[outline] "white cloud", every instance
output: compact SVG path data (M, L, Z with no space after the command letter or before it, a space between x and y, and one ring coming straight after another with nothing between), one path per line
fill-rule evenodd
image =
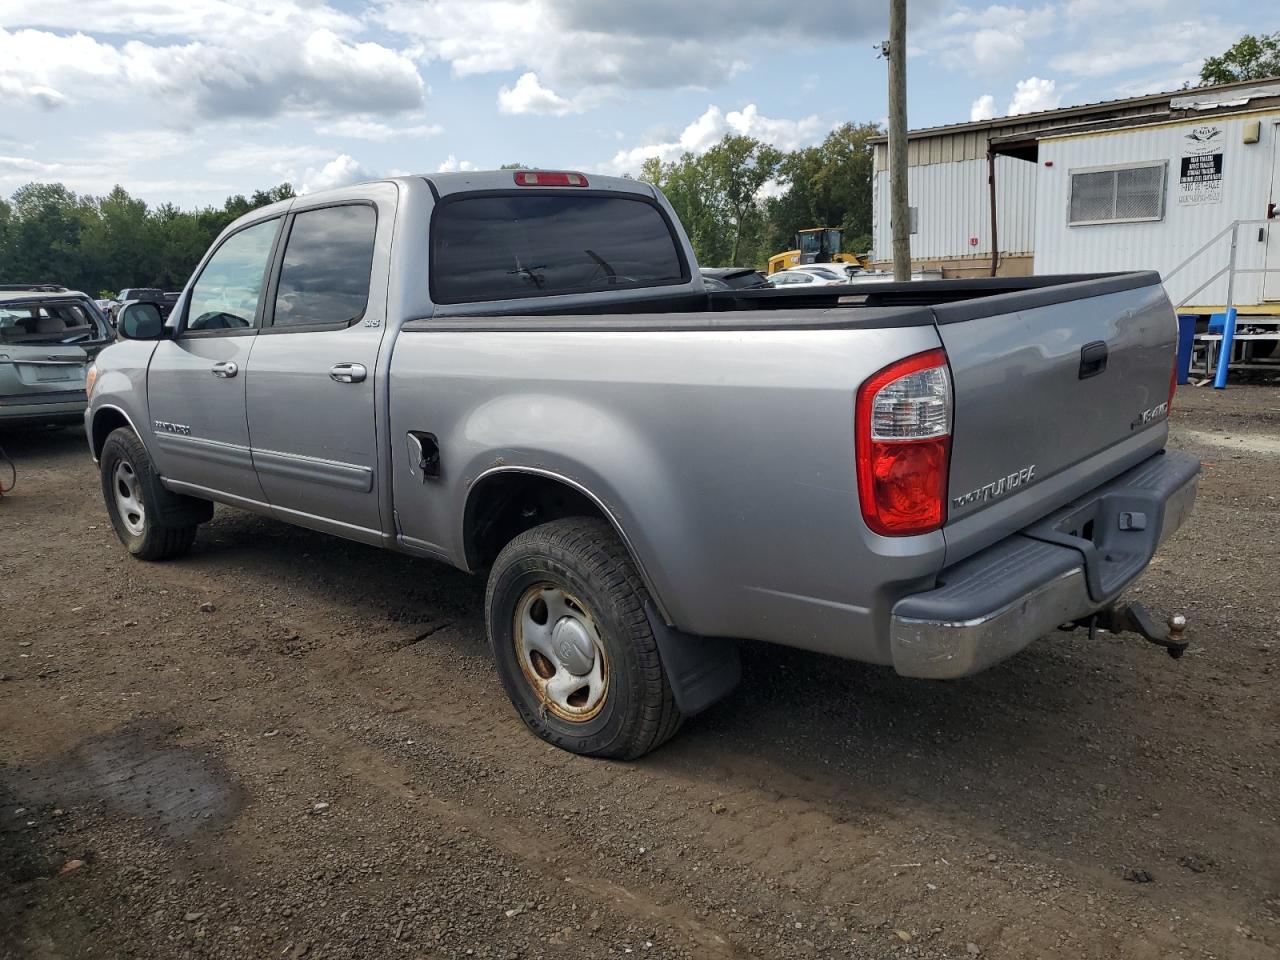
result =
M459 76L499 72L535 73L539 83L573 104L584 91L597 99L625 91L718 86L744 66L744 52L754 43L834 44L882 39L887 25L887 4L873 4L851 16L847 0L812 0L779 16L777 5L765 0L653 0L643 5L602 3L597 0L437 0L427 5L418 0L377 0L373 18L389 30L410 35L417 41L423 59L444 61ZM945 0L913 0L912 18L916 23L939 12Z
M68 103L70 90L94 90L116 85L126 74L128 67L118 50L81 33L65 36L32 29L9 31L0 28L0 95L49 109Z
M72 101L148 97L167 115L193 113L205 119L235 116L267 117L282 114L392 113L420 109L427 91L414 63L406 55L376 43L349 41L328 27L331 16L306 21L304 13L242 33L227 23L186 43L158 45L142 40L129 40L117 46L79 32L67 35L39 29L0 30L0 94L48 108ZM119 25L108 32L118 35Z
M563 116L573 112L580 112L581 106L557 94L549 88L542 85L535 72L527 72L520 76L514 87L509 88L504 85L499 91L497 100L500 111L507 114L529 114Z
M184 177L180 179L160 179L132 176L129 160L107 154L56 161L45 161L19 156L0 156L0 193L6 194L30 182L61 182L74 191L99 195L107 193L117 184L124 185L134 196L169 198L175 193L192 194L228 194L234 189L227 183L198 177Z
M1149 21L1134 22L1133 29L1146 28L1140 42L1136 42L1130 29L1092 35L1085 46L1067 51L1051 58L1049 64L1053 69L1078 76L1095 78L1162 65L1185 65L1194 67L1190 72L1194 78L1205 54L1225 49L1236 39L1236 29L1225 26L1215 16L1196 20L1162 23L1158 30L1151 30Z
M813 143L829 130L815 114L796 120L766 117L760 114L755 104L747 104L742 110L723 113L718 106L712 105L701 115L685 127L676 139L658 141L618 152L607 166L616 173L636 173L645 160L655 157L665 162L672 161L685 153L702 154L730 133L751 136L783 150L794 150Z
M1007 115L1012 116L1054 109L1058 107L1061 101L1061 93L1057 91L1055 81L1033 76L1017 82L1014 93L1007 110Z
M1051 5L1034 9L996 4L980 9L957 7L944 16L932 31L921 36L920 43L926 51L938 51L944 64L951 68L968 72L996 73L1016 65L1026 59L1028 41L1040 39L1050 34L1056 19L1056 11Z
M409 125L394 125L366 118L353 117L322 125L316 128L317 134L383 142L395 139L419 139L434 136L443 132L443 127L435 124Z
M285 179L296 180L295 170L300 164L314 164L332 157L333 151L310 145L259 145L248 142L229 146L211 156L205 163L208 168L216 171L267 170Z
M970 111L970 121L983 121L991 119L996 116L995 98L989 94L984 94L973 101Z
M1110 18L1115 15L1117 5L1115 0L1069 0L1064 5L1064 13L1069 20L1078 21L1095 21L1100 17ZM1127 12L1147 15L1158 14L1170 14L1177 15L1180 11L1197 10L1202 6L1195 0L1124 0L1123 6Z
M42 27L60 31L82 31L101 34L164 36L212 36L234 34L245 36L303 22L314 27L325 27L348 35L361 30L360 20L324 4L299 0L274 0L269 4L251 0L184 0L180 3L159 3L154 0L49 0L6 0L0 8L0 27Z
M17 77L0 75L0 97L7 101L28 102L47 110L53 110L65 104L67 98L57 90L41 84L28 83Z
M475 164L466 160L459 161L452 152L437 168L437 172L442 173L447 173L465 171L474 171L476 168Z
M308 168L298 185L298 191L301 195L375 179L377 175L369 171L350 155L341 154L319 168Z
M1119 83L1113 88L1112 93L1117 98L1135 97L1160 92L1178 91L1188 84L1193 85L1198 84L1202 60L1198 59L1179 64L1173 65L1162 71L1142 75L1136 78Z

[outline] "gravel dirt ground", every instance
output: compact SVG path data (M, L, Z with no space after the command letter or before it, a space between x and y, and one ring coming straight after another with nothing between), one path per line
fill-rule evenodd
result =
M847 957L1275 958L1280 955L1280 389L1180 390L1171 441L1205 460L1199 503L1190 525L1160 553L1135 590L1155 608L1187 612L1193 646L1180 662L1134 638L1052 635L985 675L951 684L904 680L886 670L783 649L746 644L742 687L649 758L629 764L582 759L554 750L526 732L503 695L486 649L480 579L221 508L186 559L156 566L129 560L110 528L80 430L11 432L0 440L18 464L19 484L0 509L0 957L174 958Z

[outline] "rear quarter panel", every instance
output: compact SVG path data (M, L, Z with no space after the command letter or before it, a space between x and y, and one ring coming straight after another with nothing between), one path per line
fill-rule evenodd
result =
M417 331L401 333L392 360L390 402L394 500L402 532L465 567L462 520L470 487L486 470L529 468L555 473L587 489L606 505L626 534L673 624L691 633L756 638L878 662L889 662L879 642L891 603L907 583L929 581L942 564L942 535L884 539L868 532L859 515L854 467L853 406L857 385L891 360L939 345L933 326L891 329L712 331ZM425 483L411 472L404 438L408 430L429 431L440 439L443 476Z

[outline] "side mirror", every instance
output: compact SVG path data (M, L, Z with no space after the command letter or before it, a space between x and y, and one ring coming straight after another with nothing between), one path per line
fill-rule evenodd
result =
M164 330L164 321L159 308L156 304L144 301L130 301L125 303L118 309L116 326L118 334L124 338L134 340L152 340L162 338Z

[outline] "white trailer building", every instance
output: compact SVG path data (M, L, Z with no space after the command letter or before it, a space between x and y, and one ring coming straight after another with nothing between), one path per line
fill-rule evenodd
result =
M1230 296L1243 322L1280 316L1280 84L1280 79L1213 86L913 132L909 134L909 203L913 209L913 266L943 270L944 276L1005 275L1156 269L1164 276L1171 297L1182 311L1204 315L1221 311ZM886 264L890 254L887 144L882 137L875 145L874 260Z

